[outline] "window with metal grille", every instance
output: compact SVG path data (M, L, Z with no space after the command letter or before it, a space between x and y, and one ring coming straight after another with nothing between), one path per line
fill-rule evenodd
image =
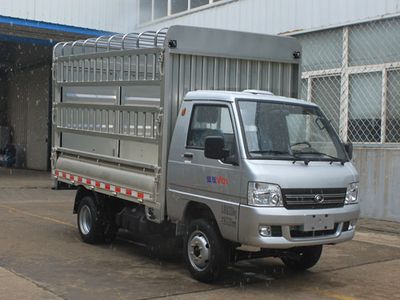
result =
M344 141L367 144L377 144L400 143L400 30L400 16L384 19L311 32L296 35L302 45L302 76L300 92L302 98L320 105L327 116Z

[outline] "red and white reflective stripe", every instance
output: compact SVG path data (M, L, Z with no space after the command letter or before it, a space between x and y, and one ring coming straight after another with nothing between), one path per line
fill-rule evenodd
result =
M133 189L118 186L96 180L75 175L62 171L56 170L52 173L58 178L63 178L72 181L76 183L81 183L85 185L89 185L95 187L97 189L101 189L115 193L137 198L142 200L150 197L147 194L133 190Z

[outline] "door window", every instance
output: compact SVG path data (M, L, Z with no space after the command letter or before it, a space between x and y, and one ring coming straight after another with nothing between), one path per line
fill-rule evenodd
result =
M229 157L224 161L231 161L237 157L236 145L236 141L233 128L232 121L229 110L227 106L205 105L196 105L193 111L187 141L187 148L204 149L205 139L210 136L220 136L224 138L225 150L229 151Z

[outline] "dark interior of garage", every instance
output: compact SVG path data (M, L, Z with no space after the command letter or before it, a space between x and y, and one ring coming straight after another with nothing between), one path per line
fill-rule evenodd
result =
M22 168L36 170L50 170L50 162L51 133L49 125L52 100L51 74L52 56L52 46L60 41L68 41L103 35L109 35L109 32L100 31L77 27L6 17L0 17L0 167Z
M49 138L48 127L49 115L51 68L51 45L43 45L21 39L22 40L0 41L0 133L0 146L3 157L2 162L3 166L41 170L46 170L49 166Z

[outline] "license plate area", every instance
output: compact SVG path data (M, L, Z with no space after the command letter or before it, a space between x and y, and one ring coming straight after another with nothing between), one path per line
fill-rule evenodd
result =
M305 220L303 228L304 231L315 231L326 230L330 230L334 229L334 221L332 216L327 214L322 214L324 215L315 215L305 216Z

